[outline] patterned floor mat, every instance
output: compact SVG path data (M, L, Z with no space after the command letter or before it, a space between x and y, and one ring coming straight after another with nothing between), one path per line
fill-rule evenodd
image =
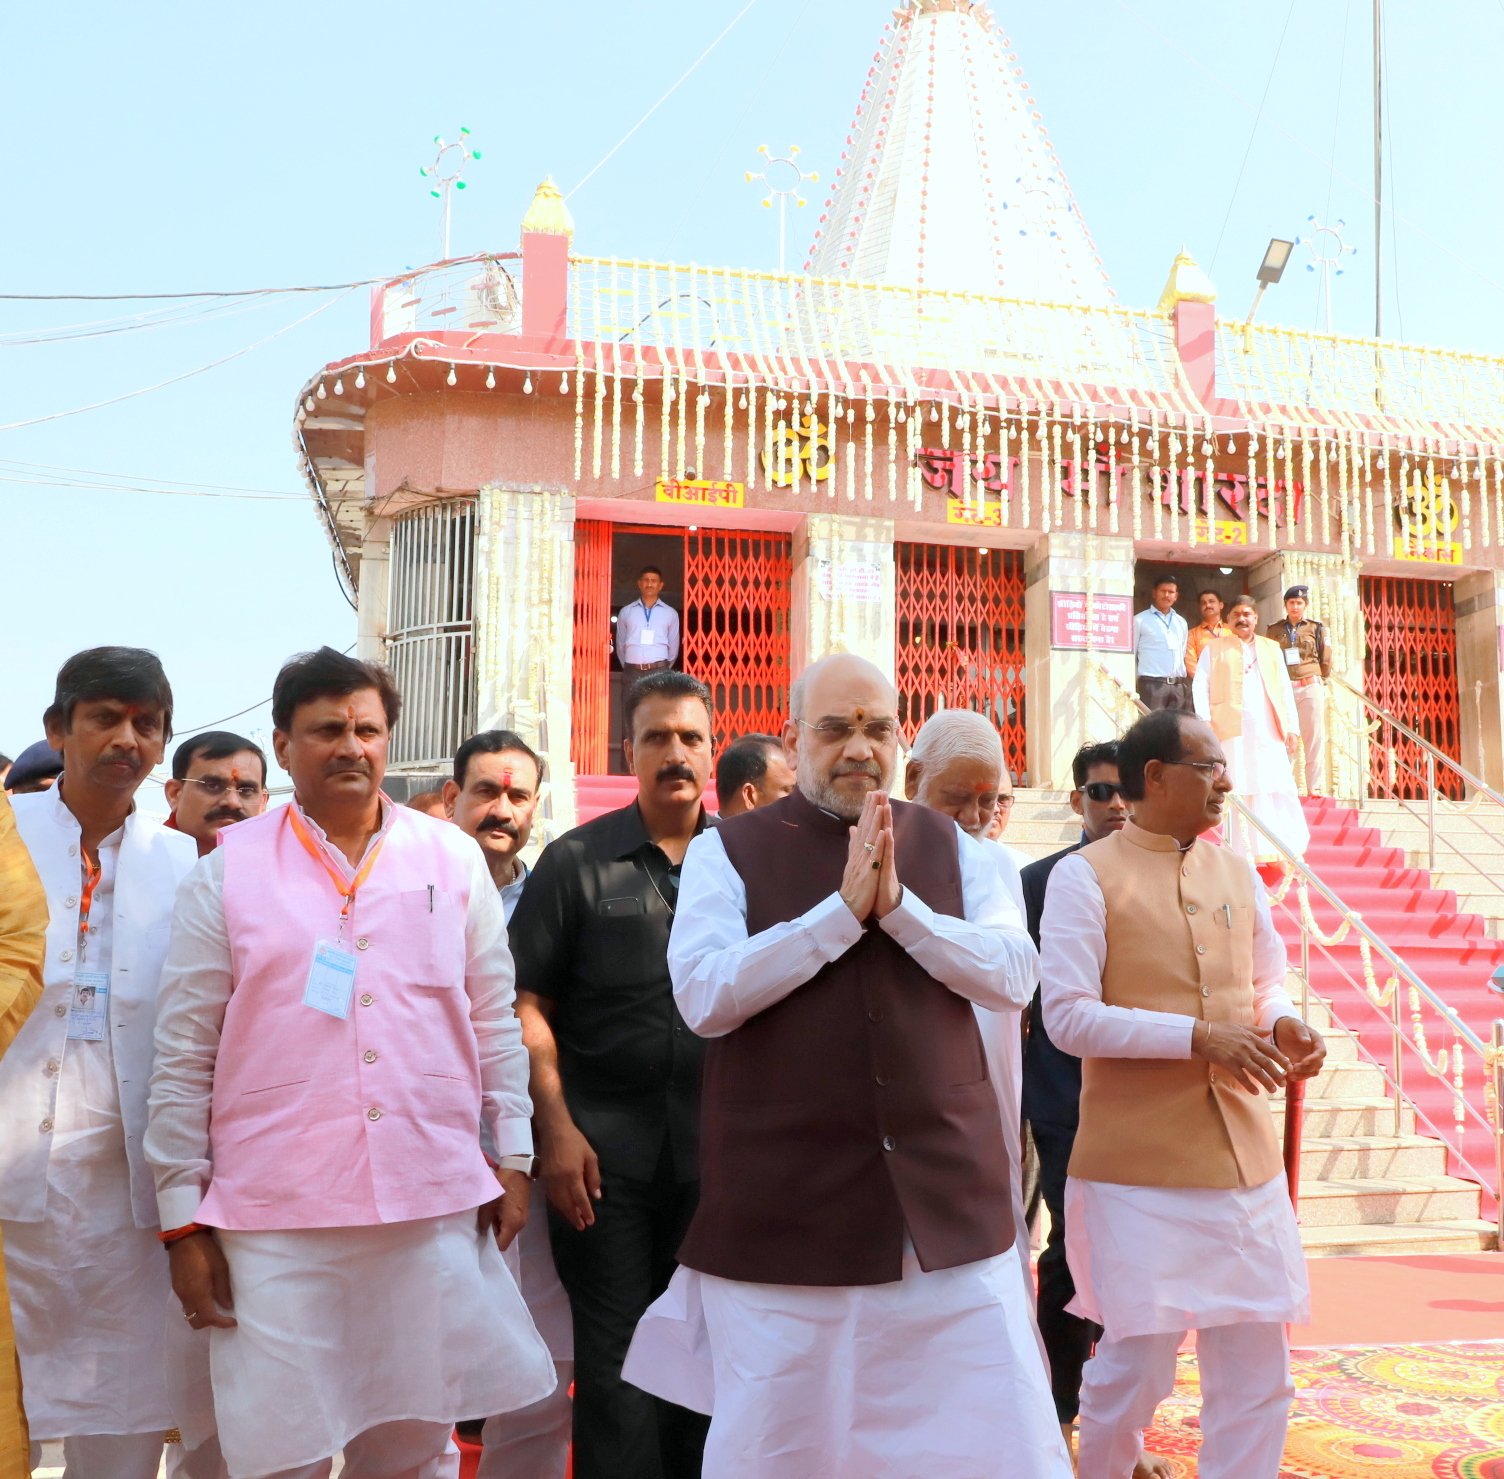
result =
M1504 1343L1400 1346L1360 1350L1297 1351L1292 1357L1297 1393L1280 1479L1347 1479L1383 1475L1387 1479L1504 1479ZM1174 1396L1161 1407L1147 1447L1170 1460L1175 1479L1188 1479L1197 1472L1194 1455L1199 1442L1199 1394L1194 1353L1181 1353Z

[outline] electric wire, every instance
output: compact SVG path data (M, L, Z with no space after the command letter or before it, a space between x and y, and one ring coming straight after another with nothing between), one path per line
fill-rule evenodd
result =
M1291 0L1262 94L1260 98L1242 160L1232 190L1212 258L1212 267L1215 268L1257 134L1280 59L1297 0Z
M1156 36L1168 49L1176 53L1217 86L1221 92L1252 112L1255 106L1250 98L1222 75L1214 71L1170 34L1138 12L1127 0L1115 0L1116 4L1142 28ZM1391 211L1391 222L1397 218L1412 231L1432 245L1440 254L1450 259L1457 267L1494 291L1504 295L1504 282L1494 277L1455 249L1448 241L1431 231L1423 221ZM1329 164L1301 137L1272 122L1270 126L1292 148L1324 168ZM1337 169L1338 177L1372 204L1374 194L1371 183L1356 179L1345 171ZM1504 0L1499 1L1504 10Z
M304 324L344 299L347 293L321 303L304 315L247 346L205 364L155 383L84 405L0 425L0 432L10 431L58 420L121 403L190 379L242 357Z
M758 0L747 0L742 8L664 93L648 109L637 121L565 195L566 200L571 198L622 148L697 69L755 5Z

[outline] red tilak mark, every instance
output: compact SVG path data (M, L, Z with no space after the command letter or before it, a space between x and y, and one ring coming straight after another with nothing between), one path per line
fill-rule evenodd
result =
M230 778L231 784L238 786L240 779L238 768L232 767Z
M511 770L503 771L502 780L503 789L510 789L512 785L513 774Z
M352 724L356 721L356 713L353 704L348 704L346 711L347 720Z

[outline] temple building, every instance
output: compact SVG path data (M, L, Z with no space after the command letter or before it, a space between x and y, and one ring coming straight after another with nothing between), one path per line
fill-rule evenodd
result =
M554 828L571 821L575 777L607 774L616 750L612 622L643 564L659 565L683 627L682 665L712 686L720 737L781 727L792 673L823 652L853 650L896 674L907 734L939 706L970 706L997 724L1015 775L1041 787L1064 784L1077 746L1120 729L1134 678L1130 621L1159 571L1174 570L1191 624L1198 590L1250 591L1273 622L1286 585L1307 582L1339 663L1332 694L1329 795L1404 794L1425 765L1425 740L1495 786L1504 784L1499 606L1504 567L1504 362L1486 357L1221 319L1212 282L1182 251L1155 306L1119 304L1000 23L975 0L903 0L885 27L807 263L797 275L586 256L559 191L545 180L522 222L519 248L421 268L374 290L368 346L317 371L299 393L295 435L342 574L358 602L360 653L393 664L408 705L394 739L394 774L433 775L474 728L506 723L550 756Z

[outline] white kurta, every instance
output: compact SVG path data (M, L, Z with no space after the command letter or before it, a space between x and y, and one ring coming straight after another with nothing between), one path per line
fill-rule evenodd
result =
M1078 1293L1070 1311L1103 1324L1113 1339L1245 1322L1305 1322L1309 1317L1309 1290L1298 1230L1282 1175L1257 1188L1219 1189L1132 1186L1067 1178L1067 1256ZM1041 926L1043 1011L1050 1037L1062 1050L1084 1058L1188 1059L1196 1019L1182 1014L1106 1005L1102 998L1102 974L1106 961L1106 906L1096 874L1079 854L1062 859L1050 876ZM1253 971L1255 1021L1267 1033L1281 1017L1297 1015L1284 987L1286 956L1263 889L1255 880Z
M27 1414L33 1440L89 1435L151 1433L172 1426L163 1367L168 1288L166 1259L153 1229L135 1227L126 1142L107 1015L103 1041L68 1040L61 1060L37 1067L58 1078L43 1220L4 1223L4 1243ZM110 975L114 942L114 907L122 828L102 841L97 855L102 874L93 896L85 970Z
M1242 734L1230 737L1220 737L1237 797L1297 857L1304 857L1310 838L1288 752L1276 725L1276 704L1287 732L1299 735L1300 729L1290 680L1282 666L1280 692L1271 695L1257 660L1256 643L1264 639L1243 643ZM1257 863L1281 861L1281 854L1257 831L1232 810L1227 821L1228 845ZM1196 714L1210 723L1210 662L1199 662L1192 689Z
M713 1414L704 1471L718 1479L806 1479L813 1474L911 1479L943 1472L950 1479L983 1479L996 1474L1001 1453L1017 1479L1066 1479L1070 1472L1014 1251L955 1269L924 1273L907 1247L901 1280L885 1285L824 1289L737 1282L682 1268L640 1322L624 1368L625 1379L657 1395ZM798 918L747 937L745 888L714 831L694 840L686 857L669 962L678 1007L690 1027L704 1036L722 1036L791 993L862 938L862 927L836 894ZM982 1007L1014 1017L1031 998L1038 960L993 855L959 831L964 919L936 915L911 892L879 925L940 983Z

